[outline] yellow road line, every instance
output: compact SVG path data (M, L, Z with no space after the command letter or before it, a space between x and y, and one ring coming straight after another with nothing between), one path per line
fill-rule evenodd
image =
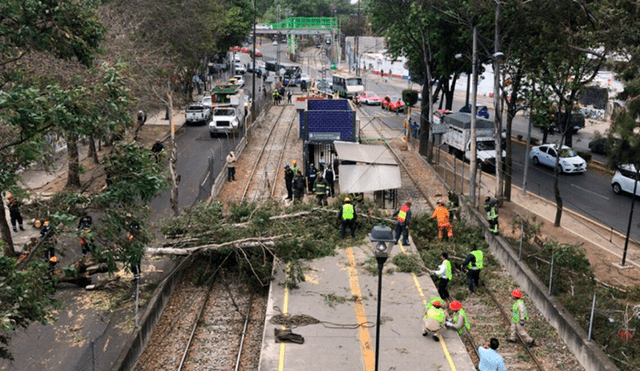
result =
M454 364L445 342L443 337L440 335L440 343L444 352L446 358L449 364L452 371L458 371ZM422 299L425 306L427 301L426 301L424 293L415 274L411 273L413 279L416 287L419 294ZM406 253L406 251L401 243L400 247L403 253Z
M349 279L352 295L356 297L355 306L354 306L357 322L360 324L367 322L366 315L362 301L362 297L360 289L354 254L352 248L347 248L346 252L348 260L348 269ZM361 344L363 360L365 371L370 371L374 370L375 362L375 358L372 346L370 333L367 327L361 326L359 328L359 336Z
M284 362L285 344L283 341L280 345L279 364L278 369L279 371L283 371L284 367ZM288 311L288 302L289 290L285 280L285 286L283 303L283 307L282 314L286 314ZM288 272L290 268L290 264L287 264L287 268L286 271ZM285 327L283 324L282 328L284 331Z

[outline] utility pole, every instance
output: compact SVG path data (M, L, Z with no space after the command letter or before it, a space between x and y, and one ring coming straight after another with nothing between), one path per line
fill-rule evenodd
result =
M256 61L256 36L257 38L256 31L256 1L254 0L253 3L253 31L252 46L253 50L252 57L252 99L253 101L251 105L251 114L252 120L255 120L255 106L257 101L255 91L256 93L256 68L257 70ZM246 135L246 129L247 123L245 122L244 129Z
M359 52L359 45L360 25L360 0L358 0L357 21L356 42L355 48L356 66L356 76L360 76L360 70L358 54Z
M477 43L477 26L474 24L473 31L472 62L472 74L471 111L470 134L471 138L470 147L470 166L469 189L469 197L472 207L476 207L476 196L475 198L476 184L477 158L476 118L477 110L476 106L477 100L477 66L478 62Z
M500 48L499 29L500 1L496 0L495 17L494 51L493 61L494 77L494 99L493 99L495 114L495 123L496 159L495 163L496 181L495 197L498 198L502 197L503 193L502 155L502 150L501 146L502 138L502 112L500 98L500 65L499 48Z

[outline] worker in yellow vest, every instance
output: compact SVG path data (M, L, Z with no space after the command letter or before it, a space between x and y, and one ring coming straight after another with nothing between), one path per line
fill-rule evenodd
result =
M346 236L346 227L349 226L352 238L355 238L355 228L356 230L355 220L357 219L357 215L355 209L355 205L351 204L351 200L349 197L345 197L340 214L341 226L341 236L343 240Z
M400 238L401 233L403 238L402 243L403 246L408 246L409 244L408 239L409 227L411 220L411 201L407 201L401 208L394 212L392 217L396 218L396 225L395 244L397 244Z
M477 245L472 243L471 247L472 251L468 254L465 260L463 261L462 266L466 266L467 270L467 280L469 291L473 294L475 287L479 286L480 273L483 268L483 252L475 246Z
M444 325L448 328L456 330L458 334L462 335L465 328L470 331L470 323L467 316L465 311L462 308L462 304L458 301L452 301L449 306L453 313L452 321L447 321Z
M423 319L423 336L431 335L436 342L440 342L439 336L443 329L444 322L449 319L446 313L443 309L440 301L436 300L432 304L429 308L425 308L425 313Z
M452 266L448 259L448 252L444 252L439 256L442 262L438 269L434 271L430 271L430 273L435 275L439 278L438 291L439 295L443 300L447 300L450 296L447 290L447 286L449 282L452 278Z
M513 290L511 295L514 302L512 306L512 312L510 332L509 342L516 342L516 331L522 339L529 347L533 347L535 345L535 341L528 333L525 329L526 322L529 318L524 301L522 298L522 292L517 289Z

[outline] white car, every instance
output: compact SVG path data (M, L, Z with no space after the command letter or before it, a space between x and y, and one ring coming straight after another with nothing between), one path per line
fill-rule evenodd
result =
M204 96L201 101L201 103L202 105L211 109L212 105L212 100L211 96Z
M559 167L559 173L585 173L587 168L586 162L582 157L578 156L574 150L567 146L562 146L560 150ZM529 157L535 165L540 164L551 167L555 167L557 152L557 146L554 144L544 144L533 148L530 152Z
M623 192L631 194L633 193L635 184L635 179L637 175L636 169L634 165L630 164L623 165L619 165L611 181L611 185L614 193L619 194ZM636 189L636 195L640 195L640 181Z
M239 87L243 87L245 83L245 81L242 75L234 75L233 77L236 81L237 84L241 86Z

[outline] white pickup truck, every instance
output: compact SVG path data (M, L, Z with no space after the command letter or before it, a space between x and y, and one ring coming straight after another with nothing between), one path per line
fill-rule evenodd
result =
M201 103L192 103L187 110L185 114L186 116L186 125L200 123L205 123L211 119L211 108L206 106Z

